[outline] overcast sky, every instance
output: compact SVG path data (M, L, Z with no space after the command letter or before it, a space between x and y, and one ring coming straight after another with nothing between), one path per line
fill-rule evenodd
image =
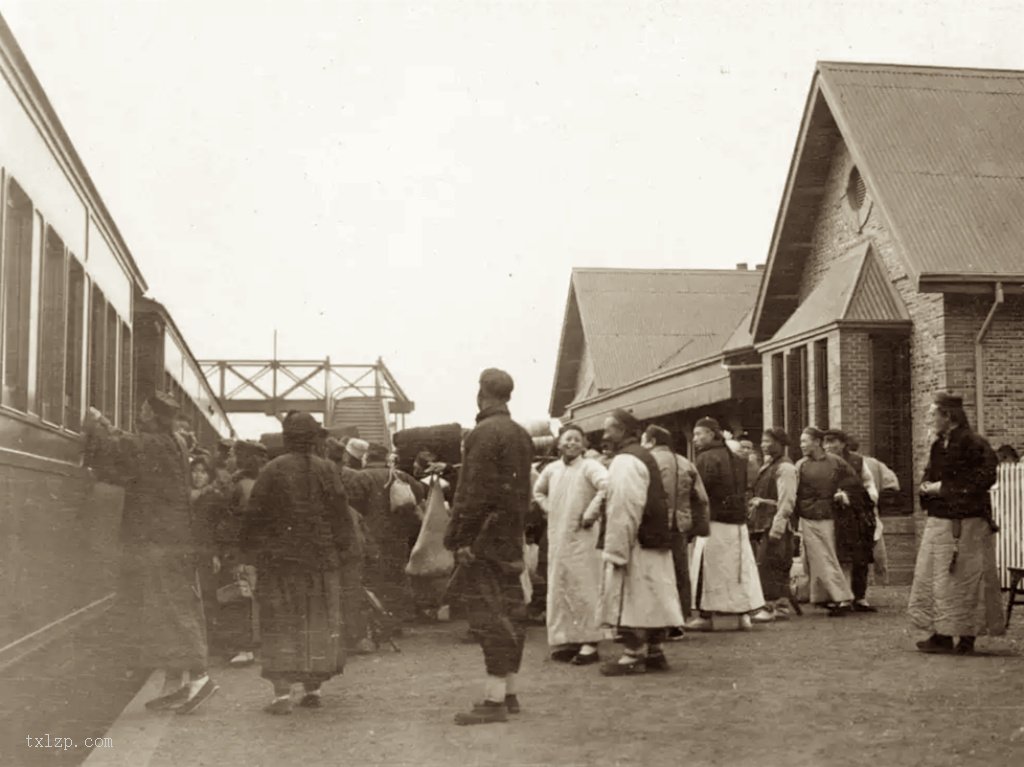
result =
M381 355L417 406L408 424L472 423L477 374L487 365L506 368L517 380L512 413L525 419L546 415L571 267L721 267L764 261L815 60L826 59L1024 69L1024 3L952 0L827 2L414 2L0 0L1 8L159 300L169 308L199 358L270 357L276 327L279 356L369 363Z

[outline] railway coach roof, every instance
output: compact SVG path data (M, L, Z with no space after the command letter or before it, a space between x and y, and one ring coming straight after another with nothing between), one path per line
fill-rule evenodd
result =
M118 257L128 269L132 278L144 292L148 286L123 237L58 116L5 19L0 14L0 71L8 80L27 110L31 112L40 130L45 134L55 156L89 205L96 213L104 230L109 234L115 244Z

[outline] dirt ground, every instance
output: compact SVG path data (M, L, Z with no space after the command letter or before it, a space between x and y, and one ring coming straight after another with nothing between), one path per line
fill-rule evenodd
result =
M290 717L270 717L260 711L270 692L255 669L218 669L221 692L201 713L173 718L151 762L154 767L178 767L183 764L228 765L340 764L349 765L788 765L1024 765L1024 618L1004 638L980 640L978 657L924 656L913 649L917 637L903 618L907 589L876 589L873 599L884 611L830 620L814 609L789 622L760 627L750 633L694 634L668 647L671 672L624 678L603 678L594 667L577 668L547 661L543 627L530 630L521 684L522 713L507 723L465 728L452 725L452 714L478 696L482 666L479 648L457 642L463 623L420 627L401 641L402 652L352 658L345 674L325 687L325 708L319 711L296 710ZM611 658L617 649L610 644L601 651Z

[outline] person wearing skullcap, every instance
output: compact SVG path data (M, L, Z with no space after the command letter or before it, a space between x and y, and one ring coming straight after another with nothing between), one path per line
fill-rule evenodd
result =
M527 612L522 577L525 567L524 520L530 505L533 444L527 431L511 419L508 405L514 386L510 374L492 368L482 371L478 388L476 427L464 438L463 462L444 544L455 553L456 568L449 591L457 594L467 609L469 627L480 643L487 675L484 687L484 699L454 717L457 725L472 725L506 721L509 713L519 713L518 680L525 643Z
M772 427L762 433L761 448L766 460L757 472L753 486L753 497L749 503L752 534L756 555L759 575L766 603L766 610L754 614L751 619L755 622L769 622L775 619L789 619L791 606L790 577L794 546L794 537L790 522L795 506L798 483L796 469L787 452L790 442L787 434L781 427Z
M699 418L694 428L693 439L697 453L695 464L702 479L709 499L709 535L696 541L691 568L691 581L698 586L694 589L695 607L701 614L687 622L686 628L697 631L707 631L713 629L713 615L735 616L740 630L751 630L751 614L766 606L747 526L748 461L728 446L718 421L709 417Z
M799 526L810 584L810 602L827 608L829 617L840 617L850 610L853 597L850 582L842 568L837 551L837 516L847 519L852 500L848 492L862 486L860 477L844 459L825 450L823 446L824 432L812 426L803 429L800 439L800 449L804 456L795 464L798 478L796 509L800 519Z
M533 486L533 497L547 521L547 588L545 606L548 643L553 660L579 665L589 665L599 661L598 644L604 635L596 620L602 568L601 552L597 549L598 529L595 525L603 505L607 483L607 471L598 461L583 457L586 441L584 432L577 425L567 425L561 429L558 439L560 458L544 466Z
M921 504L928 517L919 547L908 609L908 614L914 627L930 633L928 638L917 643L918 649L926 653L972 654L977 636L1004 634L1005 626L1000 597L1000 585L995 557L995 534L998 530L993 520L989 491L996 481L998 460L988 441L972 430L960 397L948 392L939 392L934 397L928 415L935 437L919 491ZM960 639L954 647L954 636Z
M869 570L874 558L874 545L879 492L864 456L850 447L851 438L842 429L829 429L824 432L823 443L825 450L842 458L851 466L860 480L860 485L853 483L846 489L852 503L836 516L837 555L850 580L853 596L852 609L856 612L878 612L866 599Z
M207 672L207 630L201 601L196 592L197 566L218 568L211 553L212 540L204 519L192 514L190 465L187 444L174 428L179 405L172 395L158 391L143 401L138 420L139 433L133 434L114 429L98 411L90 407L83 429L86 439L86 461L103 481L125 486L121 532L122 560L118 610L125 620L126 646L132 654L127 663L138 668L165 670L162 694L146 703L147 710L175 710L181 713L191 713L219 690Z
M602 556L604 564L600 608L600 625L615 632L625 650L619 659L603 664L600 672L606 676L623 676L668 670L668 664L663 645L669 631L683 624L672 551L675 514L668 501L657 461L640 443L641 425L636 417L624 410L617 410L605 419L603 439L616 451L609 468Z
M356 535L339 475L332 463L314 453L325 431L309 413L290 413L282 422L285 453L270 461L254 481L239 536L241 555L247 563L254 563L259 573L258 597L262 639L261 650L262 676L273 684L274 698L263 710L274 715L291 713L291 686L300 683L305 691L299 705L312 708L321 707L321 684L344 670L345 650L342 634L340 570L343 564L357 554L355 547Z

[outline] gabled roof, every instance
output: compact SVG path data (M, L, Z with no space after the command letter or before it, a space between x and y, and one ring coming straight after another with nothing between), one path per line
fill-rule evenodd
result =
M598 392L613 389L658 371L721 353L724 345L752 305L763 272L750 270L645 270L577 268L572 273L550 407L551 415L559 416L576 395L575 388L585 347L592 367L594 386Z
M872 198L883 210L911 281L918 287L925 282L949 284L986 278L1024 282L1024 119L1024 72L869 64L820 62L816 68L769 254L767 273L752 321L752 332L758 341L774 335L779 317L796 308L787 286L801 265L805 247L827 165L823 162L840 137L845 141ZM775 318L764 323L765 297L773 292L781 296Z
M837 322L852 322L877 324L909 322L910 317L905 305L867 243L863 243L850 254L834 262L822 280L799 306L774 336L773 340L790 339Z

